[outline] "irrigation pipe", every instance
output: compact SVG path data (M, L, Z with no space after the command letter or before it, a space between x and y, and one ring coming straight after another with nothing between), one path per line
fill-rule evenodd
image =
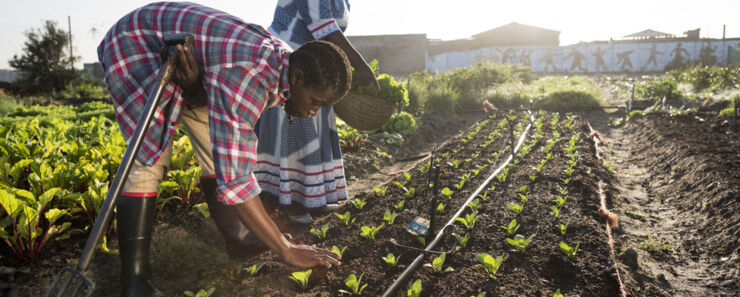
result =
M624 284L621 277L618 267L618 263L616 258L615 251L614 242L612 232L612 227L608 218L606 218L606 223L605 229L608 236L608 243L610 251L610 255L613 262L614 268L616 272L617 278L619 284L620 294L621 297L626 297L626 293ZM608 212L605 200L606 200L603 188L603 181L599 178L598 184L598 188L600 200L600 207ZM600 142L598 137L595 135L591 138L594 142L595 150L595 155L597 160L601 160L601 156L599 152L599 146ZM591 125L587 122L588 127L591 134L594 134L594 130Z
M421 265L426 255L426 252L432 251L435 247L442 239L444 234L444 230L449 226L454 224L456 218L460 216L464 212L467 205L480 194L499 172L509 164L514 157L516 153L522 145L534 121L534 116L530 111L530 123L527 125L519 139L514 149L505 161L494 171L488 177L470 196L462 205L458 211L453 215L444 227L442 227L433 240L425 247L424 252L417 256L413 262L409 264L396 281L383 293L382 297L389 297L394 295L406 282Z

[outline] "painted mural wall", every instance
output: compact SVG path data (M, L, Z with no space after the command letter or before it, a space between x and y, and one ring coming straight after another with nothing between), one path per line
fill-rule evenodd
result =
M483 61L492 61L498 63L527 65L537 72L556 72L575 73L598 72L643 72L662 71L673 59L694 60L699 60L701 55L715 60L720 66L727 62L728 46L740 47L740 40L732 40L647 42L600 44L583 44L567 46L533 46L511 47L493 47L461 52L449 52L426 57L426 71L433 73L446 71L460 67L466 67L476 62Z

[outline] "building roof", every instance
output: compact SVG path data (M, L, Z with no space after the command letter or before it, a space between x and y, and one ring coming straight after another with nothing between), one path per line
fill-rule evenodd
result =
M675 36L671 34L657 31L649 29L643 31L623 36L626 38L631 39L643 39L664 38L674 38Z
M472 36L473 39L486 38L497 36L508 35L514 33L522 33L559 34L561 31L552 30L513 22L508 24L498 27L476 34Z

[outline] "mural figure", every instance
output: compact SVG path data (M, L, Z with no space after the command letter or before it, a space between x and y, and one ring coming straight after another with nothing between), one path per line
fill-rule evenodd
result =
M573 58L572 66L570 67L570 71L573 71L576 67L581 71L585 72L588 70L583 67L582 63L585 58L583 54L579 52L577 48L574 47L570 54L569 54L563 59Z
M531 60L530 56L533 51L532 49L523 49L521 53L519 58L521 62L525 65L529 67L531 67Z
M504 51L502 53L500 49L496 49L502 56L501 60L501 64L508 64L510 60L514 60L516 53L516 52L511 46Z
M597 47L596 51L591 54L595 57L596 62L595 71L599 72L601 68L604 71L608 71L608 67L606 65L603 56L603 54L607 52L603 51L600 47Z
M678 42L676 46L671 52L671 56L674 56L674 60L678 60L682 61L683 60L683 56L684 52L687 56L689 55L688 51L684 48L682 48L682 43Z
M547 51L541 60L539 60L539 62L543 62L543 60L546 64L543 71L546 72L549 66L552 66L552 72L556 72L557 70L557 68L554 63L553 58L556 54L550 51Z
M656 43L652 43L652 46L650 50L650 55L648 60L644 66L642 67L645 68L652 62L653 64L653 68L657 67L657 55L661 55L664 54L664 53L657 50L657 45Z
M702 65L708 66L712 66L717 64L718 59L717 58L714 54L717 48L716 46L712 47L710 42L706 41L705 40L704 44L701 49L699 55L699 59Z
M635 51L633 50L628 50L630 51L625 51L617 54L618 61L617 63L622 71L629 69L630 69L630 71L633 66L631 62L630 55Z

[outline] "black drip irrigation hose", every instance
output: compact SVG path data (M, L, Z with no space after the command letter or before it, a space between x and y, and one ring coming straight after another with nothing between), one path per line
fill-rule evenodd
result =
M529 111L530 120L529 124L525 128L516 145L505 161L496 170L492 172L486 180L482 182L479 186L462 205L458 211L453 215L447 223L435 236L434 240L429 243L424 249L418 249L423 252L410 264L407 267L393 284L383 293L382 297L392 297L400 289L421 265L425 257L429 253L439 253L432 250L442 239L445 234L445 230L450 226L454 226L455 218L459 217L464 212L467 205L480 194L496 175L506 167L513 159L516 153L522 145L535 119L533 114Z

